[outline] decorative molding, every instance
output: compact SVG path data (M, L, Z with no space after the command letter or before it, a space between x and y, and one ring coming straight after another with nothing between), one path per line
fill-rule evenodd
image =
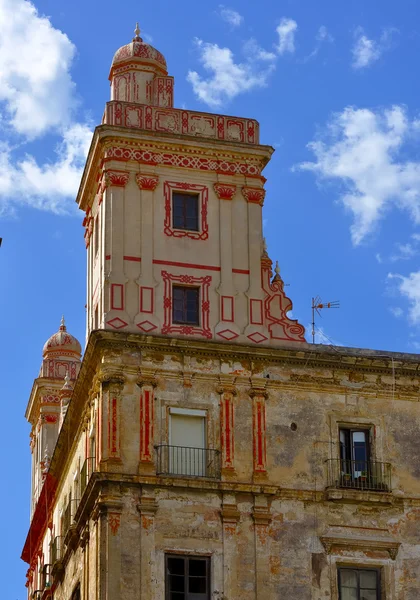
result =
M238 174L245 175L249 177L261 177L261 173L265 165L265 161L261 159L256 159L254 163L248 160L245 163L244 160L239 158L236 160L204 156L197 153L191 155L185 151L174 152L173 148L168 147L168 151L158 149L158 146L145 149L143 143L142 148L135 148L123 146L111 146L106 149L105 156L105 160L115 160L123 162L132 161L138 163L156 166L169 166L186 169L190 169L215 172L229 175Z
M155 93L155 104L161 104L157 100L165 95L165 102L170 105L165 107L126 102L118 99L108 102L106 106L104 123L112 125L192 136L254 145L259 143L259 125L257 120L196 112L183 109L172 108L173 82L172 77L159 77L157 81L157 89ZM118 71L118 77L124 77L123 71ZM112 85L116 86L116 78Z
M248 203L254 203L263 206L266 192L265 189L256 187L244 186L242 189L242 193Z
M237 187L236 185L230 184L219 183L215 183L213 187L217 196L221 200L232 200L235 195Z
M266 472L266 412L265 401L268 395L265 389L260 387L253 387L249 392L249 394L253 400L253 449L254 471L262 473Z
M166 271L161 272L164 283L164 323L161 330L162 334L175 333L183 335L198 336L208 339L212 339L212 334L209 323L210 308L209 295L209 289L212 278L211 276L197 277L189 275L175 275L171 274ZM179 283L183 285L200 285L201 316L200 321L200 326L172 324L172 283Z
M120 370L116 370L112 367L103 367L101 371L99 372L98 377L98 381L101 382L102 386L110 386L123 387L125 383L125 378L123 374Z
M121 522L121 513L112 512L108 512L108 523L111 530L112 535L115 536L118 532Z
M232 386L228 386L219 386L218 390L221 394L220 407L221 424L220 431L221 436L222 464L222 469L234 469L234 454L235 438L234 415L234 406L233 399L237 392Z
M155 498L153 497L142 496L139 503L137 507L138 512L142 515L154 516L158 509L158 504Z
M159 176L151 174L136 174L136 182L140 190L153 191L155 190L159 182Z
M104 171L104 186L107 187L111 186L118 187L122 187L124 188L127 184L129 180L129 172L121 170L110 170L108 169Z
M236 504L232 504L224 503L222 506L220 513L221 513L221 517L223 524L227 523L228 524L236 524L240 519L240 512Z
M154 389L152 385L152 389L142 389L140 396L140 461L149 462L153 461L154 422Z
M204 240L208 239L208 222L207 218L208 206L208 190L207 186L185 182L164 181L165 210L164 227L164 232L167 236L171 236L179 238L186 237L196 240ZM192 231L181 229L177 229L173 228L172 217L172 191L193 191L198 193L199 197L199 212L200 216L199 231Z
M392 560L395 560L398 553L399 548L401 544L393 540L388 539L380 539L359 538L339 536L321 536L320 540L325 549L328 554L340 553L341 550L360 551L364 552L381 551L387 552Z
M253 508L252 515L254 521L256 525L261 525L265 526L269 525L272 519L272 516L269 509L265 507L259 507L257 506Z

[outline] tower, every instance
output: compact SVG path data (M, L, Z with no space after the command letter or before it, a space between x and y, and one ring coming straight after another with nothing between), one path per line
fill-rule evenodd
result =
M271 284L271 262L263 247L262 224L262 208L265 196L263 170L270 159L273 149L259 144L259 126L256 120L195 112L173 107L174 80L168 75L165 58L150 45L143 42L137 29L133 41L119 49L114 56L110 72L111 101L107 103L102 124L96 129L77 200L80 208L87 214L84 220L88 262L87 332L100 329L252 344L278 346L287 341L304 342L304 328L287 317L292 304L285 295L280 276ZM191 309L187 315L182 304L188 304Z
M29 564L27 583L30 600L237 600L345 598L384 600L419 597L420 544L418 539L420 484L416 452L420 419L417 408L420 363L417 355L305 344L303 326L287 317L291 308L277 264L272 278L272 263L262 236L263 172L273 150L259 143L259 126L255 120L173 108L173 83L162 54L141 40L137 26L134 39L115 53L110 72L111 101L107 103L102 124L96 128L76 202L83 211L88 262L87 343L81 364L79 343L66 332L64 323L46 344L41 376L35 381L26 416L33 425L34 481L31 522L21 557Z

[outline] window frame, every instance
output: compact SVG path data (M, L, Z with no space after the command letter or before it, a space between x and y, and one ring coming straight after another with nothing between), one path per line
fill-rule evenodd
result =
M183 231L187 232L198 233L201 231L200 214L200 192L191 190L172 189L171 194L171 207L172 229L178 231ZM195 198L195 213L196 227L187 227L187 220L190 218L187 213L186 198L187 197ZM183 198L183 225L176 224L175 221L176 217L175 212L175 196L178 195Z
M386 600L382 597L381 582L381 573L382 569L378 567L363 566L343 565L338 565L337 570L338 599L342 600L341 577L341 572L345 570L348 571L355 571L359 573L365 571L372 571L376 573L376 600ZM357 582L357 592L358 596L357 600L360 600L360 575L358 575Z
M164 578L165 590L165 600L171 600L171 591L169 587L170 578L168 562L171 558L184 559L184 588L185 588L183 600L192 600L191 594L188 590L189 576L189 560L200 560L206 563L206 573L205 577L206 581L206 591L204 596L203 594L203 600L210 600L211 596L211 556L206 555L188 554L182 554L167 552L165 556L164 566L165 570ZM193 593L195 597L197 595Z
M171 320L172 324L185 326L192 327L201 327L200 318L200 309L201 291L201 287L199 286L172 284L172 309ZM184 295L183 300L183 310L182 308L183 315L186 319L188 313L187 306L187 291L191 291L193 290L197 292L195 301L196 305L196 321L180 320L175 319L175 290L183 290Z

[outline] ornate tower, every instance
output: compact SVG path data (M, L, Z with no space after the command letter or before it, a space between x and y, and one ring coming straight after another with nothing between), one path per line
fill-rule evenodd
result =
M49 338L43 347L43 358L40 372L38 377L34 382L25 416L32 426L30 444L32 456L32 492L31 515L35 509L56 444L61 424L62 398L66 396L67 390L62 390L64 384L68 389L77 378L81 362L81 346L77 339L67 332L66 326L63 317L58 331Z
M265 196L263 171L273 152L272 147L259 145L259 124L253 119L224 116L173 108L173 78L168 76L166 62L162 54L141 39L137 27L133 41L119 49L114 56L109 77L111 84L111 101L107 103L102 124L96 129L77 199L79 206L86 214L84 221L88 261L87 334L96 329L101 329L250 344L278 346L291 341L304 342L304 328L286 316L292 305L284 293L283 284L279 276L271 283L271 262L263 245L262 230L262 208Z

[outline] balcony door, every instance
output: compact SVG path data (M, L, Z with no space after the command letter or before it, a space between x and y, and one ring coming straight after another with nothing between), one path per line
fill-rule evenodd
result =
M205 411L189 411L181 409L172 409L170 414L169 457L169 468L171 473L178 475L205 476L206 472L206 424Z
M340 449L341 469L343 474L351 477L353 480L367 474L369 469L370 453L370 430L343 429L340 429Z

